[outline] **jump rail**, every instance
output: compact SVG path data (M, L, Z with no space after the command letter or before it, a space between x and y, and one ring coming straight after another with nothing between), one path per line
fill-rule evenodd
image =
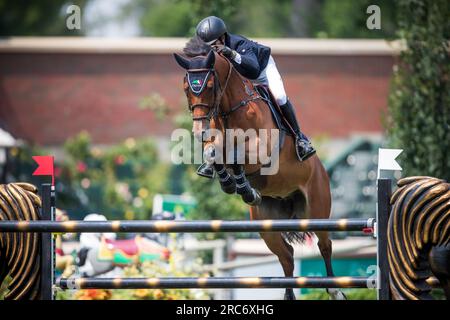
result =
M60 279L56 282L54 276L54 245L51 233L70 232L145 232L149 233L192 232L276 232L299 231L358 231L373 235L377 224L375 219L309 219L287 220L233 221L214 220L210 221L78 221L59 222L53 221L56 208L55 203L56 194L53 187L45 183L41 189L41 204L34 195L35 191L31 185L21 184L11 187L9 193L20 193L20 188L24 188L28 194L35 202L34 209L41 207L40 219L33 216L4 219L0 223L0 233L20 236L24 243L26 237L39 237L41 254L35 254L31 259L25 256L21 257L24 264L37 259L40 263L40 268L34 268L33 279L39 279L40 285L34 284L38 293L30 294L30 290L25 286L17 286L13 292L8 298L13 299L26 297L35 299L50 300L54 299L55 288L68 289L72 288L125 289L152 288L365 288L369 287L375 288L377 283L389 272L382 272L376 277L295 277L291 278L281 277L221 278L217 277L203 278L119 278L115 279L101 278L72 278ZM388 219L389 209L389 203L385 201L378 205L378 219ZM387 296L388 287L378 288L378 294L380 298ZM23 208L28 200L26 196L22 195L21 202ZM378 236L386 237L386 230L378 230ZM383 191L390 181L380 185Z
M49 185L43 185L41 199L36 194L36 188L30 184L20 183L0 186L0 251L15 255L7 259L0 259L0 269L9 270L13 279L10 283L10 290L5 299L32 299L53 300L55 288L69 289L74 288L125 289L152 288L377 288L379 300L398 299L428 299L430 289L438 284L446 288L448 281L440 272L415 268L424 264L426 257L437 256L442 251L430 251L433 246L449 244L450 222L449 213L450 185L442 180L429 177L411 177L398 181L399 189L391 196L391 181L387 179L378 179L378 194L376 219L319 219L240 221L124 221L92 222L80 221L54 222L56 190ZM71 278L54 280L54 247L52 233L63 232L146 232L150 233L191 232L254 232L325 231L360 231L373 234L377 239L377 274L371 277L279 277L221 278L217 277L203 278ZM406 220L419 227L411 235L400 228L406 224L399 221ZM435 259L432 264L437 271L446 269L437 264L444 259ZM402 199L409 198L422 199L413 205ZM432 229L424 222L427 218L433 223ZM404 248L408 248L406 253L415 260L410 260L406 257ZM426 210L419 211L427 203ZM392 203L392 215L389 219Z
M144 220L124 221L69 221L65 222L47 221L6 221L0 222L0 232L37 232L42 233L51 232L58 233L62 232L71 233L92 233L96 232L137 233L141 232L146 233L166 233L177 232L195 233L218 232L276 232L299 231L364 231L371 234L376 219L371 218L369 219L317 219L311 220L307 219L289 220L229 221L218 220L206 221L202 220L192 221L148 221Z
M61 279L55 284L62 289L78 288L82 289L144 289L169 288L366 288L375 287L375 279L366 277L262 277L207 277L203 278L89 278Z

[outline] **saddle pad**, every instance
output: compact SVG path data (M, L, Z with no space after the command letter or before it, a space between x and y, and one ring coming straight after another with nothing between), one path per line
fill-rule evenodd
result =
M286 134L290 135L292 134L290 130L288 125L285 124L285 119L281 114L279 108L273 100L272 96L266 87L260 85L256 85L255 88L261 96L268 106L276 126L279 130L279 137L278 148L282 148L285 140ZM253 175L257 174L258 171L252 174L246 175L249 179ZM268 167L272 164L270 163L263 165L263 167Z
M271 95L266 87L261 85L256 85L255 88L261 96L262 96L269 107L270 110L273 118L277 127L282 131L290 135L292 135L292 133L288 125L286 125L284 117L281 114L278 106L274 105L274 101L272 99L272 95Z

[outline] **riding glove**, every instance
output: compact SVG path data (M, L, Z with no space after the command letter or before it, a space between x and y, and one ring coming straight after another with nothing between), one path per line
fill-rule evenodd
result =
M236 56L237 52L234 50L226 46L221 46L219 47L218 48L218 52L223 54L226 57L230 59L234 59Z

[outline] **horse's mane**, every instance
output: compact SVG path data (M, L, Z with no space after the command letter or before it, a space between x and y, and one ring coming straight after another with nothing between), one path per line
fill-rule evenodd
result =
M194 36L188 41L183 49L184 54L189 57L191 58L199 56L206 56L212 49L212 47L202 40L197 36Z

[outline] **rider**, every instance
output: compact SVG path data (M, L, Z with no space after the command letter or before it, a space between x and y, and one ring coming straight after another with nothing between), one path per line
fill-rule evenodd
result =
M295 109L287 97L282 80L277 68L269 47L257 43L239 35L230 34L223 20L214 16L210 16L200 21L196 29L197 36L210 45L218 46L218 51L230 60L238 72L256 84L260 84L268 86L283 114L295 133L295 138L297 155L300 161L304 160L314 153L315 151L307 137L301 131L295 115ZM210 177L214 176L211 168L204 164L197 171L199 175Z

